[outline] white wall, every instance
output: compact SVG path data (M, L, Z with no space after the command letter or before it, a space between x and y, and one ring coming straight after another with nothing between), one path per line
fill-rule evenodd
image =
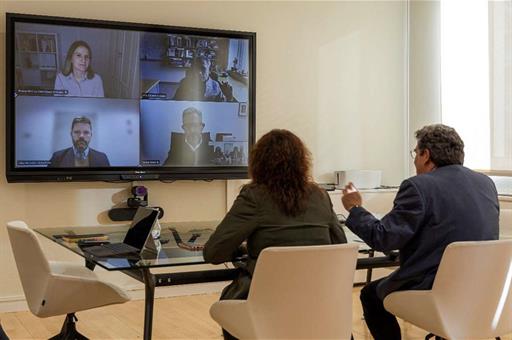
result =
M404 115L406 2L391 1L361 2L224 2L220 1L200 2L97 1L93 2L63 1L2 1L0 8L0 93L5 93L5 12L10 12L175 25L251 31L257 32L257 137L273 128L287 128L301 136L313 152L316 178L323 182L333 180L332 171L342 169L383 169L383 184L397 184L404 178L404 132L406 128ZM36 227L75 225L108 224L106 210L126 198L129 184L88 183L6 184L4 172L4 140L0 139L0 264L3 273L0 282L0 302L22 296L4 225L7 220L21 219ZM227 198L225 181L203 182L182 181L170 184L148 182L150 204L165 207L165 221L220 219L225 214ZM44 246L50 258L80 259L50 242L45 242ZM119 274L109 276L125 285L133 284ZM4 111L5 97L0 95L0 112ZM0 118L0 129L4 128L5 121ZM231 184L228 188L230 197L234 188Z
M410 4L409 27L410 36L409 44L410 48L409 55L409 120L408 128L409 134L409 149L414 149L416 142L414 132L426 125L437 123L441 123L441 66L440 5L439 1L430 1L412 0ZM410 175L415 174L415 169L410 159Z

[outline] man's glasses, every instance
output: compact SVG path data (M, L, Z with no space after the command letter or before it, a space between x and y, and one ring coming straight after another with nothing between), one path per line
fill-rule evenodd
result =
M183 128L188 128L186 129L195 128L200 128L204 127L204 123L185 123L184 125L183 123Z
M411 158L414 159L415 159L417 153L416 149L413 149L409 151L410 155Z

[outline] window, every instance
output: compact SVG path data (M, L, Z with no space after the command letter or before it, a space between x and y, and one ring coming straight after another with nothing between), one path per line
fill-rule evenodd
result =
M468 167L489 170L497 170L512 176L512 2L498 1L476 0L464 2L441 0L441 57L442 119L443 123L455 127L465 142L466 159L465 163Z
M493 1L489 3L489 18L490 24L489 29L490 45L490 98L491 104L490 108L491 134L491 169L496 170L508 170L512 172L512 70L512 6L511 2Z
M465 165L471 168L490 169L490 138L489 89L489 70L488 7L487 0L474 0L461 3L457 1L443 0L441 4L441 97L442 119L443 123L453 127L458 131L465 143Z

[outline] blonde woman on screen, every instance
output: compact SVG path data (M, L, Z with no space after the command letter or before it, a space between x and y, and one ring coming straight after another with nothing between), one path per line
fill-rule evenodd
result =
M55 90L65 90L68 92L62 95L84 97L104 97L103 83L100 75L94 72L91 65L92 53L90 46L84 41L75 41L69 47L62 72L58 73L55 82Z

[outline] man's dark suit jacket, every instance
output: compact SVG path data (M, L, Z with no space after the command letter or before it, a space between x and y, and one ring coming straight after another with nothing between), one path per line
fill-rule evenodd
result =
M393 209L379 221L361 206L352 208L346 222L348 227L374 249L380 251L400 250L400 267L381 282L377 288L377 293L381 299L391 292L399 290L426 290L431 288L444 250L448 244L457 241L496 240L499 235L499 205L495 185L489 177L459 165L451 165L438 168L434 171L409 178L402 183L395 199Z
M75 157L74 152L72 147L65 149L54 152L50 160L50 163L48 167L75 167ZM105 153L100 152L93 149L89 148L88 158L89 162L89 167L106 167L110 166L109 160Z
M210 141L210 132L202 133L202 142L196 152L193 152L189 145L186 144L184 133L180 133L172 132L171 137L171 143L167 158L164 163L165 166L194 166L196 154L197 152L197 165L213 165L214 152L213 145L209 145Z

